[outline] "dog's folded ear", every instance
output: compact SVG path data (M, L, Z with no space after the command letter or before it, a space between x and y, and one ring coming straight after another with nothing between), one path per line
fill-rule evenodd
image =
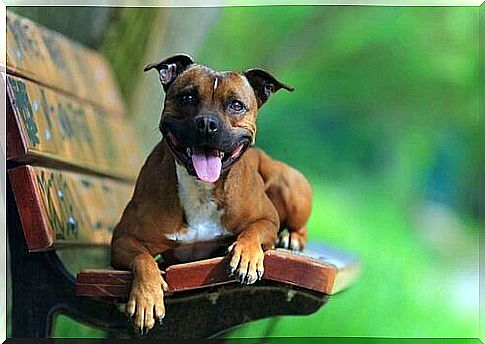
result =
M165 91L166 91L169 85L175 80L177 76L181 73L189 66L195 63L193 58L189 55L185 54L178 54L173 56L169 57L162 61L154 63L149 64L144 67L144 72L148 71L152 69L156 69L159 74L160 80Z
M249 69L243 73L251 85L255 92L257 99L258 107L260 107L267 101L271 94L276 92L282 88L283 88L291 92L295 89L277 80L276 78L266 71L261 69Z

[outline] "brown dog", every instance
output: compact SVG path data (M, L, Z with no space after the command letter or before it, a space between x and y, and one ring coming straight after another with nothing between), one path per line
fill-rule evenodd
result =
M263 250L274 248L276 241L281 246L298 250L302 249L306 241L306 224L311 208L311 188L306 179L296 170L282 163L273 160L261 150L252 148L255 138L257 112L271 94L282 88L293 91L289 86L285 85L263 70L253 69L243 73L229 72L218 72L197 64L187 55L176 55L158 63L147 65L144 70L157 69L166 96L160 123L163 139L150 154L139 174L133 196L114 231L112 243L112 264L115 268L132 270L134 278L126 310L129 315L134 316L134 325L143 330L153 328L156 318L161 321L165 314L163 293L167 286L153 257L161 253L166 263L202 258L212 253L219 244L229 245L230 271L242 283L252 284L263 276Z

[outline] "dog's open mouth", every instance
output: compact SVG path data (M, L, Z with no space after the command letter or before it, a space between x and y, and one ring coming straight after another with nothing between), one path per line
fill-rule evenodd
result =
M194 147L189 147L181 145L174 135L168 131L167 140L170 147L178 159L187 169L189 173L195 176L202 181L210 183L215 183L220 177L223 171L225 170L240 157L249 145L249 139L245 138L242 139L234 145L225 149L221 148L215 148L206 146Z

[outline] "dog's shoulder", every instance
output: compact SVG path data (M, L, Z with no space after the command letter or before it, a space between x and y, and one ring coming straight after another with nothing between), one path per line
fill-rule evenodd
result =
M169 151L166 143L162 141L156 145L147 158L138 175L135 188L133 195L133 200L141 206L145 203L154 203L160 206L171 206L173 202L170 200L174 199L177 193L177 177L175 169L175 161Z
M224 227L237 232L245 228L251 223L259 219L264 218L278 224L278 215L273 205L265 192L265 184L261 175L258 170L259 158L259 151L250 149L237 161L229 171L224 183L224 199L225 211L222 220Z
M230 199L230 203L241 205L247 202L255 199L259 199L265 195L265 183L259 171L260 158L258 150L249 149L234 165L229 171L224 182L224 190L227 199Z

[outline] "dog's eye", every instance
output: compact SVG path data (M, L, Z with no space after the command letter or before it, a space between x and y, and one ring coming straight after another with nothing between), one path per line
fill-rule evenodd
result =
M188 93L184 93L186 94L182 94L177 97L177 102L181 105L188 105L192 104L192 105L197 103L197 98L194 94Z
M240 113L244 112L246 109L245 105L240 101L238 100L233 100L235 101L231 101L228 105L228 108L231 112L239 114Z

